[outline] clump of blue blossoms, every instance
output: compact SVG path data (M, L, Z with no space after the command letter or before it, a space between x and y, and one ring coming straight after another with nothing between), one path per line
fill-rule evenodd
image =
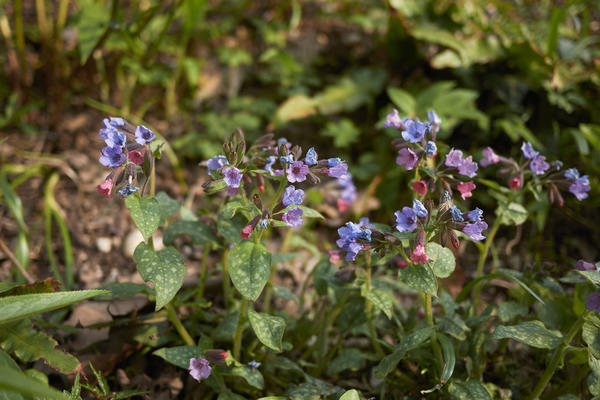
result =
M142 125L136 127L121 118L115 117L110 117L103 120L103 126L98 133L104 141L106 146L101 151L99 162L106 167L112 168L111 172L101 184L97 186L98 193L110 197L115 187L126 183L116 191L126 197L140 190L135 184L138 180L138 165L142 169L147 178L153 166L153 156L148 144L156 138L154 132Z

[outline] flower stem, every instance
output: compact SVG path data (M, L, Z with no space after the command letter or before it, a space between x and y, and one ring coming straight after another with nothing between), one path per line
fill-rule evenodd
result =
M239 361L240 352L241 348L242 337L243 327L247 305L247 300L242 296L238 318L236 330L234 338L233 351L233 355L235 359Z
M172 303L168 303L165 307L168 315L168 318L175 328L185 343L190 346L195 346L195 342L185 328L179 319L175 310Z
M372 303L365 296L365 304L369 331L373 347L379 357L384 358L385 354L377 340L377 334L373 322ZM371 289L371 255L370 250L366 252L367 269L366 282L366 287L368 293Z
M533 400L538 399L541 394L544 390L554 374L563 356L564 351L569 345L571 341L580 329L585 321L586 312L583 312L571 327L569 331L558 348L556 348L550 361L544 373L533 390L525 400Z
M442 374L441 373L444 363L440 346L438 342L437 337L435 330L431 334L432 347L437 361L438 373ZM425 304L425 311L427 319L428 326L433 328L434 326L433 316L432 309L432 298L431 294L427 294L421 293L423 299Z
M273 293L273 281L277 271L277 264L273 263L270 270L270 273L265 291L265 295L263 303L263 311L267 313L270 311L271 302ZM279 254L285 253L288 247L290 238L292 237L293 230L290 226L287 230L280 248Z
M225 249L223 252L222 265L222 285L225 305L227 309L231 302L231 290L229 281L228 266L228 256L229 250Z
M206 269L210 250L210 246L206 243L203 247L203 254L202 259L199 279L198 294L198 299L202 299L204 291L205 284L206 278Z

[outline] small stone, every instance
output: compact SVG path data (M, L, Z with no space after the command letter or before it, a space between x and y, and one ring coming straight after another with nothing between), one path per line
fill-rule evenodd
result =
M132 258L135 250L139 243L143 242L143 236L139 230L135 230L127 234L123 242L123 251L126 256Z
M96 239L96 245L99 251L103 253L108 253L111 251L112 243L110 238L106 237L101 237Z

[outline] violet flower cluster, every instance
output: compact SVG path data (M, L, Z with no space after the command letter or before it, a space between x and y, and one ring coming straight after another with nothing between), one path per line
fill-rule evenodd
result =
M360 219L358 225L352 222L348 222L342 227L338 229L339 238L336 242L339 248L347 252L345 258L348 261L355 261L356 257L361 251L365 251L369 248L368 243L371 243L371 235L374 228L370 223L369 219L365 217Z
M126 197L138 191L140 187L134 186L137 176L137 170L136 166L144 164L144 160L148 158L148 165L150 165L151 154L148 144L154 140L155 136L154 132L142 125L136 127L122 118L110 117L103 120L103 127L99 132L106 145L101 151L99 162L106 167L112 168L111 172L103 182L97 186L98 193L110 197L115 187L125 180L125 184L117 192Z

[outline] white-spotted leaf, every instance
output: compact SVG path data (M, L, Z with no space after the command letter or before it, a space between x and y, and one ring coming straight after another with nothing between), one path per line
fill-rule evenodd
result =
M244 241L234 246L231 251L228 258L230 278L238 291L245 297L250 300L255 301L259 296L267 282L269 277L271 264L271 255L263 244L255 243L251 241Z
M158 310L168 303L176 294L182 285L186 269L181 255L174 247L167 247L159 251L153 251L149 246L142 242L137 247L134 253L134 259L137 264L137 268L144 281L149 281L153 282L156 293L156 310Z
M497 327L492 336L493 339L502 339L506 338L513 339L533 347L545 349L552 349L558 346L562 342L563 338L562 334L558 331L547 329L541 321L528 321L512 326L505 326L501 325Z
M409 266L399 270L399 279L410 287L428 294L437 295L437 279L430 267L427 265L420 264L415 266Z
M192 358L196 358L201 356L201 352L197 347L193 346L179 346L175 347L167 348L162 348L157 350L152 353L162 358L168 362L172 364L185 369L189 368L189 360Z
M250 323L258 339L266 346L277 351L281 351L282 340L285 327L285 322L283 318L270 315L266 313L259 313L249 308L248 315Z
M455 259L454 255L450 249L433 242L427 244L426 254L429 259L429 263L435 275L440 278L445 278L451 275L455 268Z
M385 290L374 288L367 290L366 285L362 285L361 290L361 295L370 301L376 308L380 310L390 319L392 319L393 311L393 295L389 292Z
M132 195L125 200L126 207L130 210L131 216L135 224L142 234L145 240L149 239L159 226L161 217L160 210L160 206L157 200L151 197L144 197L140 198L136 196Z

